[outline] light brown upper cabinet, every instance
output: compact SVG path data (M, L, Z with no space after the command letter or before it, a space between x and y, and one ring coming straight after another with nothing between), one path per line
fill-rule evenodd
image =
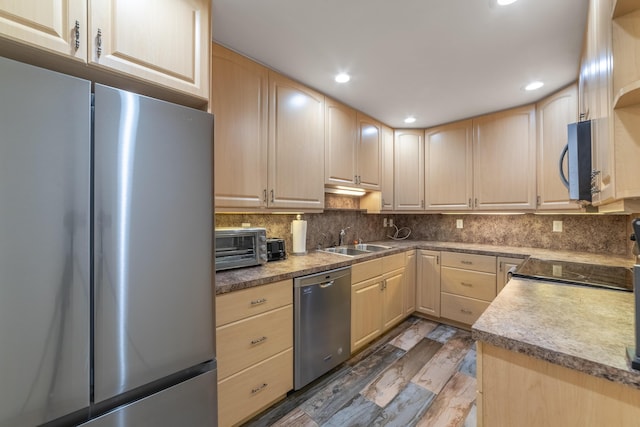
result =
M267 154L268 132L268 72L267 68L214 43L213 48L212 75L212 111L215 116L214 137L215 209L234 208L248 208L259 209L267 206Z
M442 211L447 210L463 211L472 209L473 193L472 126L471 119L425 130L425 209Z
M138 0L134 1L98 0L25 0L21 1L3 1L0 5L0 39L11 42L12 46L2 43L2 52L18 59L110 84L120 84L123 78L136 82L167 90L166 98L175 97L184 103L206 104L209 98L209 48L211 44L210 11L211 2L206 0L170 1ZM80 64L89 64L88 69L71 66L60 59L69 59ZM163 96L165 92L150 89L145 92L155 96ZM53 54L38 57L36 50Z
M384 125L382 127L382 172L381 195L381 209L385 211L390 211L394 209L394 172L395 168L394 163L394 130Z
M362 114L351 108L327 98L325 112L325 183L331 185L343 185L380 191L382 178L381 162L382 158L382 125L375 120Z
M483 116L473 119L474 140L473 145L474 169L474 208L480 210L533 210L536 206L536 175L535 164L536 160L535 131L535 109L532 105Z
M324 206L324 99L323 95L277 73L269 71L269 126L268 149L268 207L284 209L321 210Z
M394 210L399 211L417 211L424 210L424 131L416 129L407 129L405 130L395 130L394 135Z
M578 204L569 200L569 193L567 188L560 179L559 160L568 139L568 124L578 121L577 110L577 86L574 84L546 98L538 103L536 107L537 115L537 145L538 149L537 158L537 206L537 210L573 210L581 208ZM567 162L566 156L563 163L563 170L566 177L568 175Z
M358 112L357 117L358 140L357 145L357 184L360 188L375 190L380 190L382 178L381 166L382 162L382 124L374 119Z
M65 0L61 1L23 0L21 1L4 1L0 3L0 38L31 46L59 55L83 62L87 62L87 0Z
M357 183L357 114L355 110L330 98L327 98L325 108L325 184L355 186Z
M222 212L240 209L251 211L262 211L266 209L316 211L324 207L324 96L302 85L276 73L240 55L218 45L214 45L212 85L214 89L212 100L213 112L216 117L215 134L215 196L216 210Z
M94 66L116 71L125 75L156 83L183 93L187 93L205 99L209 99L209 47L211 43L210 22L211 18L210 1L206 0L171 1L144 0L128 1L106 0L90 0L88 27L89 55L88 62Z
M612 0L590 0L582 61L579 82L579 115L581 120L591 120L592 148L592 168L594 172L595 191L593 195L593 205L599 205L613 201L615 196L613 165L613 138L611 134L612 128L610 124L612 91L611 86L612 45L611 24Z

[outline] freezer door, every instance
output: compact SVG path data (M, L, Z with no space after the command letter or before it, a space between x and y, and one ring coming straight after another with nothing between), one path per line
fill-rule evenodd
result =
M150 382L214 358L212 267L213 214L212 209L212 140L213 118L210 114L95 84L94 146L94 276L95 296L94 319L94 391L96 403Z
M83 427L173 427L177 426L194 427L217 427L217 383L216 370L213 370L135 402L81 425Z
M90 118L91 95L89 82L9 60L0 57L0 426L33 426L87 407L89 403L89 263Z

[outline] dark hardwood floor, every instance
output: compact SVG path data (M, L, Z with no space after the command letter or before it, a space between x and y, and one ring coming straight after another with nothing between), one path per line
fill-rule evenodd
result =
M416 317L410 317L362 352L301 390L289 394L287 398L258 415L244 425L253 427L266 426L389 426L470 427L476 425L476 364L475 345L469 332Z

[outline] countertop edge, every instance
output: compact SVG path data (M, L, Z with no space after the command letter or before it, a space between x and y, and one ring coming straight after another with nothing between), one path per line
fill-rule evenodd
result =
M538 359L592 376L640 389L640 375L631 371L626 371L612 366L545 348L538 346L480 330L472 326L472 338L477 341L481 341L500 348L518 353Z

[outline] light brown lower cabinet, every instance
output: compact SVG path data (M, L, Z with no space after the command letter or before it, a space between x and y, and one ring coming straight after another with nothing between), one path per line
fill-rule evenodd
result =
M216 296L216 330L218 373L218 423L220 427L238 425L285 396L287 392L293 388L293 284L291 279Z
M483 342L478 342L477 349L477 426L482 427L507 427L570 426L593 427L609 426L624 427L638 426L640 418L640 390L564 367L539 359L493 346Z
M352 265L351 318L351 353L355 352L409 315L404 307L407 303L405 298L406 280L406 253L399 253Z

